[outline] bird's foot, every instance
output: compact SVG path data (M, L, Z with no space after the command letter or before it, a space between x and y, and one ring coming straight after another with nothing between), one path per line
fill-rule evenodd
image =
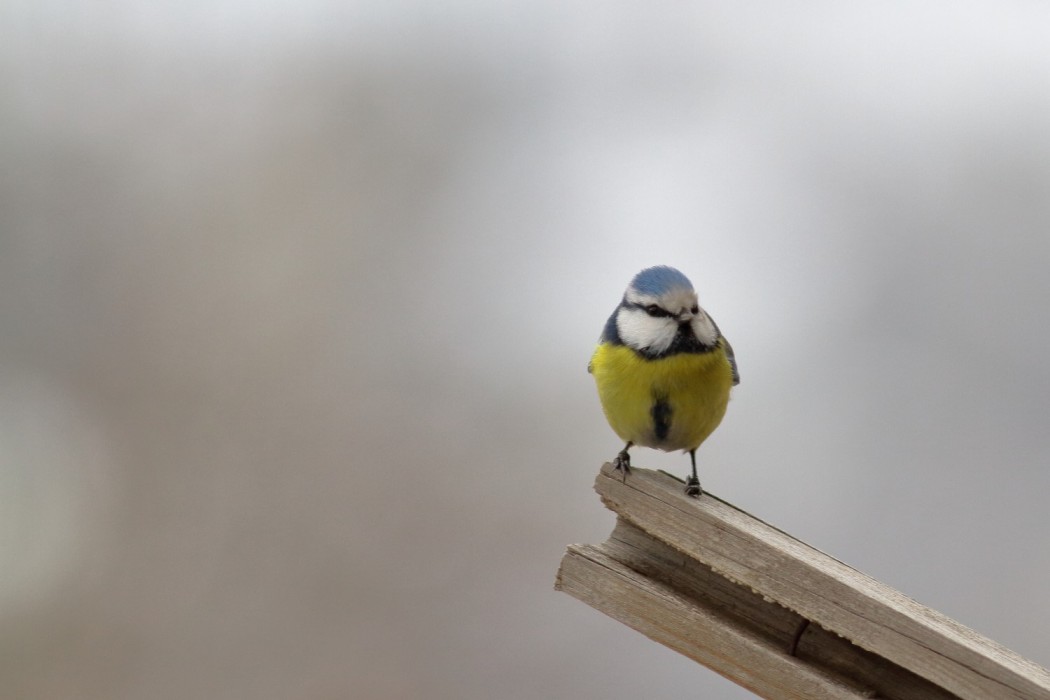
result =
M695 498L699 498L702 492L699 480L696 476L689 476L686 481L685 491L686 495Z
M630 457L627 449L623 449L613 461L614 469L623 473L623 480L626 481L626 477L630 470Z

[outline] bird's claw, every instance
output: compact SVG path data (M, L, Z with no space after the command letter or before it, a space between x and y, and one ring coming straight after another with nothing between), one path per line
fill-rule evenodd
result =
M626 477L630 472L630 456L626 449L621 451L613 461L613 466L615 470L622 472L624 481L626 481Z
M687 495L694 498L699 498L702 492L699 480L696 476L688 476L684 490Z

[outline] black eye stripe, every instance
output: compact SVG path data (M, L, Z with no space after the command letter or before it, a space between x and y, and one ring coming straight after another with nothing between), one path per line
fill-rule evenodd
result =
M673 314L654 304L643 307L647 314L653 317L669 317Z

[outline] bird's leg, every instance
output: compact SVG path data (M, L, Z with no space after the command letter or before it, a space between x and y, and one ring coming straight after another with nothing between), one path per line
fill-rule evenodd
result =
M626 481L626 477L630 470L630 457L628 451L633 444L629 440L624 448L613 461L614 470L615 469L623 472L623 480Z
M692 475L686 480L685 492L687 495L698 499L702 492L696 469L695 454L696 450L694 448L690 453L692 469Z

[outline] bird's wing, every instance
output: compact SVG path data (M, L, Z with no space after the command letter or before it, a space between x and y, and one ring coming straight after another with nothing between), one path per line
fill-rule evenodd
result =
M723 335L721 339L726 356L732 369L733 386L740 384L740 376L736 359L735 354L729 341Z
M740 384L740 376L737 363L733 349L727 338L721 332L713 318L708 316L715 328L723 348L732 370L733 386Z

